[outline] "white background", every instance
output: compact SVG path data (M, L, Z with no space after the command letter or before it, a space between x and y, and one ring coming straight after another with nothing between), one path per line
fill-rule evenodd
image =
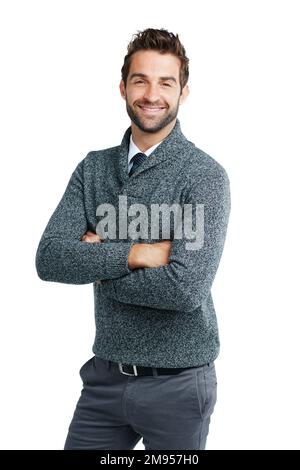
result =
M206 449L300 449L299 310L299 107L299 1L225 1L152 1L107 2L92 0L2 1L0 10L1 78L1 327L0 331L1 385L1 449L61 449L81 388L79 368L92 354L91 348L94 338L93 297L92 284L80 286L44 282L38 278L34 263L37 246L45 226L61 197L73 170L89 151L118 145L130 123L118 86L127 45L134 33L147 27L162 28L178 33L190 59L190 95L178 114L185 136L226 167L231 182L232 208L224 253L213 287L213 295L220 328L221 351L216 363L218 378L218 400L211 423ZM144 449L141 440L136 449Z

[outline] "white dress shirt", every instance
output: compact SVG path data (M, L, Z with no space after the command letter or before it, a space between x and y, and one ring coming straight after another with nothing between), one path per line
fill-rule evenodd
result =
M130 170L133 164L133 162L130 162L131 158L136 154L141 152L141 151L135 144L133 141L132 137L132 133L130 136L130 142L128 156L128 172L130 172ZM162 141L161 141L148 149L147 151L143 152L145 155L149 156L154 150Z

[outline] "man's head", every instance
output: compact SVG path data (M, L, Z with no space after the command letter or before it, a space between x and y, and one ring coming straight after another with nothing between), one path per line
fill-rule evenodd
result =
M189 75L188 59L185 54L185 50L178 37L164 29L149 29L134 34L134 38L129 44L121 71L122 77L120 84L121 95L126 101L126 108L131 121L143 132L153 133L158 132L176 119L179 107L185 100L189 92L187 83Z

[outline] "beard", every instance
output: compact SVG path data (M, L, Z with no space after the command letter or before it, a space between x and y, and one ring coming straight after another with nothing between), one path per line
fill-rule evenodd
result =
M161 117L154 117L154 123L149 118L140 116L128 102L126 96L126 108L128 115L134 124L142 131L148 133L155 133L166 127L170 123L177 117L179 109L179 97L176 105L170 109L167 105L165 108L166 114ZM147 102L139 103L137 104L147 106L156 106L155 104Z

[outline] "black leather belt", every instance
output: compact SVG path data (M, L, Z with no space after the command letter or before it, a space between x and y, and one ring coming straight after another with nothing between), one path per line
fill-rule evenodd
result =
M194 366L183 368L158 368L142 366L135 365L131 365L109 361L109 363L113 365L118 367L119 371L124 375L133 376L144 376L167 375L174 375L191 368L198 367L202 366Z

